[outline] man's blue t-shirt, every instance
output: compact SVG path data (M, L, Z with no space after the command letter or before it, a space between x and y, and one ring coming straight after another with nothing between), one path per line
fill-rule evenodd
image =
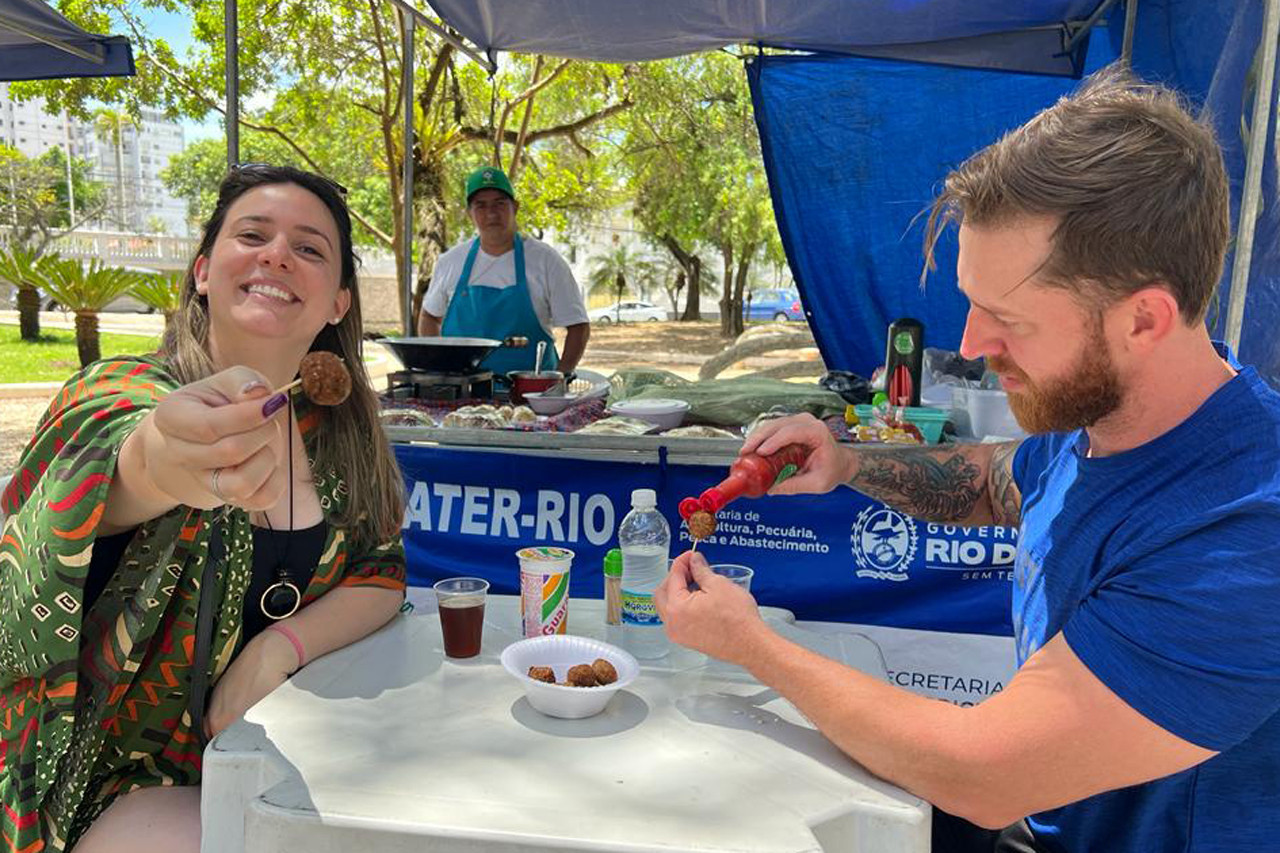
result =
M1012 467L1021 492L1023 523L1015 565L1013 618L1019 665L1060 631L1083 664L1132 708L1176 736L1220 754L1202 764L1172 776L1102 794L1028 819L1039 841L1070 853L1196 853L1280 850L1280 397L1250 368L1244 368L1175 429L1133 450L1102 458L1088 458L1084 431L1031 437L1019 448Z

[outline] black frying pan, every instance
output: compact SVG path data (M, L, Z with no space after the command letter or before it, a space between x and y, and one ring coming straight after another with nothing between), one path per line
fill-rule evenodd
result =
M463 373L477 370L481 361L494 350L503 346L527 346L527 338L514 337L503 340L479 338L437 336L433 337L383 338L379 341L390 347L407 369L443 373Z

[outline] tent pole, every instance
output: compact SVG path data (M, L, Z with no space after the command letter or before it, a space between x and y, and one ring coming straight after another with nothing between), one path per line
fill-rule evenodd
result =
M1132 53L1137 14L1138 0L1125 0L1125 23L1123 35L1121 56L1120 60L1126 68L1132 68Z
M1104 0L1076 31L1072 34L1063 48L1063 53L1070 53L1078 42L1086 36L1106 12L1115 4L1118 0Z
M238 125L238 39L237 0L224 0L224 53L226 82L225 111L226 150L228 171L240 162Z
M402 35L403 149L401 186L402 220L402 239L403 279L402 283L404 336L411 337L416 334L416 318L412 316L414 274L413 261L413 238L414 234L413 197L414 164L413 149L414 105L414 47L415 17L402 11L400 15L402 23Z
M1238 353L1243 322L1256 220L1260 204L1261 184L1273 98L1273 88L1277 50L1277 38L1280 33L1280 0L1267 0L1260 43L1262 53L1250 131L1243 191L1238 222L1225 334L1227 344Z
M409 15L473 60L491 74L496 73L496 65L467 44L460 38L439 25L432 20L405 0L390 0L391 3Z

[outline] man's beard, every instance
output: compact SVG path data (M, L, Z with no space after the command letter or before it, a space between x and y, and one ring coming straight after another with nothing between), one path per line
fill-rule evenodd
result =
M1034 383L1015 363L1003 356L993 356L988 359L988 369L1017 378L1024 385L1023 390L1008 393L1010 408L1020 426L1030 434L1068 431L1088 427L1117 410L1123 401L1123 389L1109 352L1099 319L1095 323L1090 336L1079 357L1063 377Z

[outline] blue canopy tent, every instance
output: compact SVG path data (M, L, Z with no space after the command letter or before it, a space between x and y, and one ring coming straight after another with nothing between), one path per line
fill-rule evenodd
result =
M130 44L125 37L93 35L73 24L41 0L0 0L0 81L10 81L98 76L129 76L136 73Z
M1233 226L1253 235L1253 205L1240 214L1250 183L1261 203L1251 247L1242 242L1238 295L1243 297L1240 355L1280 384L1280 346L1273 331L1280 322L1280 234L1270 82L1276 58L1261 49L1274 39L1274 10L1265 28L1260 0L1143 0L1126 10L1112 0L1041 0L1013 5L995 0L670 0L521 0L429 0L444 21L484 51L506 50L615 61L659 58L736 43L811 51L811 55L750 57L747 67L778 226L816 338L828 366L867 374L882 360L884 330L895 317L913 315L925 322L927 344L949 348L958 346L966 308L954 285L954 241L940 246L939 269L922 292L920 212L926 209L948 169L1075 87L1072 78L1121 56L1124 11L1131 12L1132 64L1137 74L1175 86L1209 117L1220 135L1232 184ZM1250 182L1245 156L1256 88L1265 102ZM1099 15L1109 19L1103 37L1080 37ZM1214 320L1218 332L1232 339L1224 304Z

